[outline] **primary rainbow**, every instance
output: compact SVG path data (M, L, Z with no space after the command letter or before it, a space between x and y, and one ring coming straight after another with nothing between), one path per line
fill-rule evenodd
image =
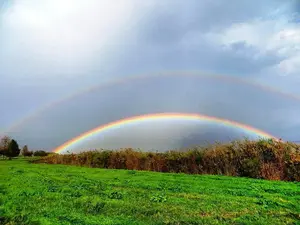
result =
M59 153L64 150L84 140L89 137L110 129L136 122L140 122L149 120L162 119L177 119L196 120L200 120L212 122L222 124L230 127L239 128L246 131L257 135L262 137L275 139L278 140L276 137L263 131L244 124L229 120L200 114L188 113L158 113L154 114L149 114L132 117L123 119L106 124L100 126L86 132L66 142L52 151Z

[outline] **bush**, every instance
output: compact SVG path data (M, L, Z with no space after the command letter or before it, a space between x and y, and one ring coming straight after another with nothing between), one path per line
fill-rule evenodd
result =
M25 155L22 156L29 157L33 156L33 151L29 151L23 154Z
M239 169L239 175L242 176L254 178L260 178L260 162L258 158L255 158L251 159L244 159L244 161L242 163L240 168Z
M39 156L43 157L44 156L48 156L46 155L50 154L42 150L38 150L40 151L35 151L33 154L33 156Z
M130 149L123 149L116 151L94 151L84 152L77 154L69 154L65 155L55 154L50 155L40 160L42 162L57 164L69 164L92 167L119 169L142 170L148 170L162 172L172 172L179 173L181 172L193 174L215 174L222 175L241 176L274 180L300 181L300 146L293 143L270 140L251 141L246 139L243 141L235 141L225 144L217 144L206 147L196 147L182 152L174 151L170 151L163 153L143 152Z

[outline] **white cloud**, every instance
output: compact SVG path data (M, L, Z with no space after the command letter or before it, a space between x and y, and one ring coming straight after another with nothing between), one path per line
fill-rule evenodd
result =
M258 19L248 22L240 23L236 23L219 32L209 33L205 36L216 44L224 47L225 48L231 48L233 44L242 42L257 49L257 53L253 55L254 58L258 58L270 53L274 54L274 56L282 58L281 62L269 69L273 72L275 72L280 75L285 75L296 74L300 72L300 27L295 24L288 23L286 18L281 18L274 20L266 20Z
M127 21L131 20L131 26L133 23L132 17L137 8L134 0L116 0L112 2L101 0L91 0L87 1L73 0L29 0L25 1L16 1L2 11L2 21L0 27L0 31L3 35L0 41L0 49L2 47L3 61L7 60L10 63L25 64L25 68L31 71L32 76L32 68L28 68L28 64L33 64L35 68L46 70L56 66L66 68L82 65L80 66L84 67L88 65L97 57L98 61L104 59L107 47L118 39L121 39L120 34L126 35L126 31L130 26Z

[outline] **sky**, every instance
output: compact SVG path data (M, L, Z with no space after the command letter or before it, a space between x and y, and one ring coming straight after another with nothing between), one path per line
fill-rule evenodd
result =
M149 0L145 1L131 0L117 0L113 1L93 0L85 2L78 0L0 0L0 130L2 134L8 134L33 148L41 148L49 150L86 131L105 123L136 115L159 112L175 112L200 113L229 119L253 126L288 140L299 140L300 120L300 2L295 0L242 1L238 0L227 1L223 0L210 1L184 0ZM216 74L244 80L250 80L292 94L293 98L274 93L244 83L224 81L209 75ZM78 93L95 85L100 87L92 92L87 92L65 101L66 96ZM134 76L148 76L149 78L138 80L128 78ZM175 73L181 75L173 77L156 74ZM200 76L188 76L188 71L193 71ZM112 83L118 79L124 79L123 83ZM136 138L136 133L132 132L132 138ZM221 132L216 130L216 135ZM46 110L40 110L47 106Z

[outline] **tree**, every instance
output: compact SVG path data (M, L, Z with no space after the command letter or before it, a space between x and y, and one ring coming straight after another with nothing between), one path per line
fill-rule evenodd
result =
M23 156L30 156L33 154L30 154L31 152L30 153L26 144L22 149L20 154Z
M12 139L8 146L7 152L6 155L7 156L11 159L13 157L15 157L19 155L20 154L20 150L18 145L16 141L13 139Z
M11 138L7 136L5 136L1 138L0 143L0 155L5 156L7 155L8 147L11 141Z

